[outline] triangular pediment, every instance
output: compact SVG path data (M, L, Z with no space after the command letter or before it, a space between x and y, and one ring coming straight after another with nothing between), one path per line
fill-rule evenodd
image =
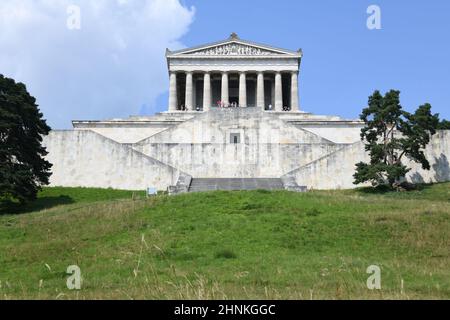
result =
M227 43L215 46L203 48L185 53L190 55L209 56L232 56L230 55L239 56L254 56L275 55L284 54L280 52L242 43L236 41L232 41Z
M229 39L219 42L172 52L168 50L168 55L173 57L178 56L197 56L201 57L214 56L221 56L225 57L230 56L280 56L301 57L301 50L295 51L281 49L244 40L232 35Z

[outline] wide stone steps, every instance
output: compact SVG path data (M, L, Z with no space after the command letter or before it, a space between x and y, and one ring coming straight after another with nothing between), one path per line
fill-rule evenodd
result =
M280 190L284 189L283 183L281 179L275 178L194 178L189 188L189 192L199 192L219 190L255 190L259 189L270 190Z

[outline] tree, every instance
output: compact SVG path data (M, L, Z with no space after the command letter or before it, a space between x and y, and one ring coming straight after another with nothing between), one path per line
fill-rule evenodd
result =
M439 123L438 128L440 130L450 130L450 121L449 121L445 119L444 119Z
M376 90L373 95L369 97L368 107L363 109L360 119L366 123L361 132L361 138L365 143L365 150L369 153L370 163L361 162L356 165L355 184L371 182L373 186L386 185L392 187L403 179L410 170L402 161L405 157L417 163L421 164L423 169L430 170L430 165L423 151L436 131L439 123L439 116L431 113L431 105L427 103L421 106L412 114L403 110L400 101L400 91L391 90L383 96Z
M42 136L47 135L51 129L42 117L35 99L28 93L25 85L0 75L0 199L10 198L18 200L22 203L35 199L38 191L42 185L49 185L50 170L52 165L43 158L48 154L46 150L42 145Z

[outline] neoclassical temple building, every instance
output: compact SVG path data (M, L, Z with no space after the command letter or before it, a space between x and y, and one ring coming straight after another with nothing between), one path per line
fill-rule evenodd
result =
M234 33L226 40L183 50L166 52L169 78L169 98L167 111L150 116L131 116L127 119L85 120L73 120L73 130L52 132L43 140L49 152L47 158L53 164L51 184L55 186L74 186L142 190L150 187L175 193L192 191L250 189L283 189L292 190L353 188L353 177L356 162L367 161L367 156L360 138L360 132L363 125L359 120L343 119L338 116L318 115L308 112L313 106L301 106L299 96L299 76L301 72L302 50L293 51L243 40ZM407 179L420 182L449 181L450 131L439 131L425 151L433 170L425 171L415 164L408 164L413 168Z
M298 91L298 77L302 55L302 50L295 51L285 50L241 40L233 33L227 40L206 45L172 52L168 50L166 54L170 77L169 111L188 110L208 111L220 105L227 107L232 104L241 107L255 107L264 110L273 110L277 111L290 110L295 112L299 110Z

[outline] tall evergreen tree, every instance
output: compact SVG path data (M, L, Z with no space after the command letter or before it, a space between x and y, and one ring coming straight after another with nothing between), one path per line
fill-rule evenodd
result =
M411 160L422 165L422 169L429 170L430 165L424 154L424 149L430 141L431 136L435 134L439 123L439 116L431 114L431 104L422 105L412 114L403 110L400 101L400 91L391 90L383 96L376 90L373 95L369 97L368 107L363 110L360 117L366 124L361 133L361 138L365 143L365 148L370 157L370 163L361 162L356 165L355 184L371 182L373 186L386 185L392 186L406 176L410 169L401 161L406 157Z
M43 158L48 154L46 150L42 145L42 137L48 134L51 129L43 118L35 99L28 93L25 85L0 75L0 198L13 198L18 200L22 203L36 198L37 193L41 186L49 183L51 164Z

